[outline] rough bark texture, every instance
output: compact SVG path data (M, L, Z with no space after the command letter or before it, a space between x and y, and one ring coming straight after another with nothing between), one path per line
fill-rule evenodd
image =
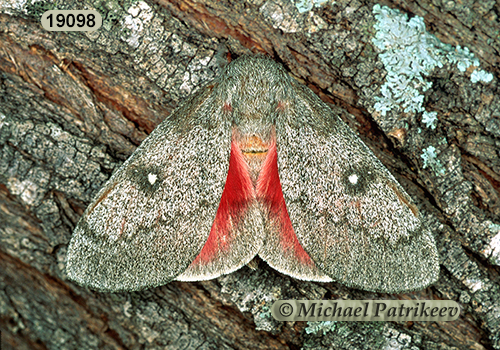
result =
M340 0L300 15L291 0L225 0L91 1L37 2L33 5L4 0L0 2L0 322L2 349L429 349L500 349L500 292L498 232L500 221L500 98L498 88L500 5L494 1L384 1L386 5L424 18L428 29L444 42L469 47L495 77L490 84L471 84L468 75L451 66L435 69L429 78L434 84L425 94L425 108L438 112L439 120L435 131L421 125L421 116L394 111L384 118L372 108L386 73L372 44L374 18L370 1ZM66 247L79 216L108 177L140 143L185 97L217 75L216 52L221 41L235 54L264 52L285 65L292 75L312 88L325 102L345 108L353 117L346 120L413 196L437 240L441 265L440 281L423 291L398 295L378 294L349 289L337 283L306 283L278 274L261 261L257 270L246 268L216 280L199 283L175 283L144 292L111 294L92 292L65 280ZM268 311L275 299L452 299L464 307L458 321L437 323L338 323L331 332L307 333L305 322L281 323L273 320ZM106 21L98 32L46 32L38 21L44 11L51 9L96 8ZM434 145L445 174L423 167L422 149Z

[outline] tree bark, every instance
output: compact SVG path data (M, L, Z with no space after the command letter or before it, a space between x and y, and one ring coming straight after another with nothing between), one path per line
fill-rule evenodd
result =
M384 118L373 108L386 74L372 43L374 32L373 2L356 0L330 2L301 15L290 0L245 0L69 1L20 4L6 0L0 3L0 325L2 349L412 349L500 349L500 264L497 226L500 222L500 95L498 89L500 6L498 2L382 1L386 5L425 19L427 29L447 44L466 46L479 58L482 68L496 75L491 84L473 84L469 79L470 71L462 73L452 66L436 68L428 78L434 85L425 92L425 109L438 112L439 120L435 131L424 127L419 116L396 111ZM263 52L283 64L293 76L311 88L324 102L348 111L341 116L354 129L415 200L438 245L441 266L440 279L426 290L396 295L366 292L334 283L303 282L280 274L259 260L256 271L247 267L216 280L194 283L175 282L151 290L129 293L98 293L73 284L65 276L65 258L69 240L80 215L111 174L145 138L185 98L217 75L221 42L235 55ZM269 314L269 308L278 299L452 299L462 305L460 319L450 322L338 322L330 332L307 333L305 322L277 322ZM96 8L105 21L97 32L48 32L41 27L40 16L48 9L77 9ZM445 173L423 167L422 149L433 146Z

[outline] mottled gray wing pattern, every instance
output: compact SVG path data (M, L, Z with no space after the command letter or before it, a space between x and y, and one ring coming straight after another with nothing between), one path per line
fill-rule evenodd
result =
M306 87L293 82L293 89L288 101L283 102L276 119L276 136L278 152L278 169L285 201L294 231L305 251L311 256L317 267L332 278L348 286L367 290L393 293L424 288L437 279L439 269L437 253L432 235L421 223L417 208L396 180L359 138L343 123L337 115Z
M160 124L110 179L83 215L76 228L68 250L67 267L68 277L82 285L103 291L138 290L167 283L183 272L199 253L207 240L222 194L228 170L231 141L231 122L221 105L214 102L213 86L208 86L190 99Z

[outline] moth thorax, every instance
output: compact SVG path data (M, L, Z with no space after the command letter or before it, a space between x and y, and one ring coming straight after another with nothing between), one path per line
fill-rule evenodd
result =
M261 172L262 166L265 160L272 142L274 141L271 135L265 135L249 134L241 135L235 140L244 157L246 163L247 163L251 179L255 186L259 173Z

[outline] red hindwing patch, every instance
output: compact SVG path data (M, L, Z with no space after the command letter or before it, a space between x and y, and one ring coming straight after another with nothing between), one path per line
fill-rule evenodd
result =
M195 259L192 264L205 264L213 260L220 252L224 252L231 249L232 232L245 213L251 200L254 198L254 189L248 171L248 167L238 146L235 142L232 142L231 147L228 173L218 210L207 241L199 254Z
M268 154L262 168L259 178L257 188L257 196L265 201L270 211L271 219L277 224L280 236L280 241L283 252L289 256L293 256L300 264L311 265L315 264L310 257L300 244L293 229L286 206L278 173L276 144L273 142L268 150Z

